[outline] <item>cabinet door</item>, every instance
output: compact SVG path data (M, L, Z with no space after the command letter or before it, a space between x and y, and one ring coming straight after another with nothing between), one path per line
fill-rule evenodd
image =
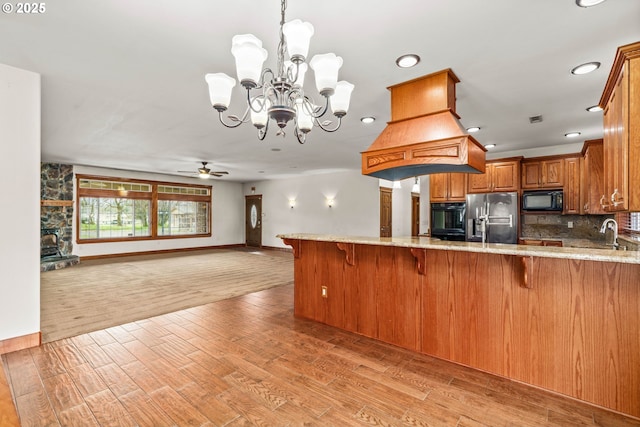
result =
M449 173L448 190L448 197L450 201L466 201L467 183L467 173Z
M583 201L583 214L604 214L605 212L600 203L600 199L604 194L604 151L602 142L589 141L584 153L584 161L582 185Z
M551 188L561 188L564 184L563 174L564 170L564 163L563 159L559 159L555 160L551 160L542 162L542 170L543 174L542 179L542 187Z
M568 214L580 214L580 158L576 157L577 158L568 158L564 159L565 166L564 170L565 180L563 188L564 188L563 213Z
M520 161L510 161L508 162L497 162L492 164L492 186L491 191L496 192L505 192L518 191L520 186L519 187L520 167L519 169Z
M490 177L492 174L493 164L486 163L486 172L482 174L468 174L468 178L467 193L485 193L491 191L491 182Z
M626 210L628 206L627 202L628 190L627 186L628 172L627 168L628 144L625 131L627 124L625 119L624 108L628 92L626 71L624 67L604 112L604 149L605 171L606 175L604 200L604 209L608 212Z
M440 173L436 174L429 175L430 195L430 201L435 203L446 202L448 197L447 190L448 173Z
M521 184L523 189L535 189L539 188L542 182L542 162L522 162L522 182Z

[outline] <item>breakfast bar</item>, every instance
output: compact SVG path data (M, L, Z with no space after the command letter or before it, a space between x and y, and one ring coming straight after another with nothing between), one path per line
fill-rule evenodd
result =
M294 249L294 310L296 315L422 353L542 388L640 418L640 252L611 250L442 241L425 237L378 238L306 234L285 234L277 236Z

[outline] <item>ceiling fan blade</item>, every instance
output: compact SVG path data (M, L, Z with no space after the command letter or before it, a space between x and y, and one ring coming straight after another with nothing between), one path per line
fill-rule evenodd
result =
M230 173L227 171L214 171L209 173L213 174L226 175Z
M194 174L192 173L197 173L197 171L177 171L177 173L189 173Z

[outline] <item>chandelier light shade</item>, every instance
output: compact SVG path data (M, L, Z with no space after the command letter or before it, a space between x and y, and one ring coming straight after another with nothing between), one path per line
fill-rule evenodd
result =
M208 84L211 104L217 109L221 108L226 109L229 105L233 87L235 87L236 83L235 79L223 73L206 74L206 81Z
M354 85L345 81L341 81L337 82L334 95L330 99L331 108L334 115L339 116L344 116L348 110L350 101L351 94L354 88Z
M221 115L229 108L232 91L236 84L235 79L223 73L212 73L204 76L209 88L210 100L213 107L218 113L221 122L225 127L234 128L249 121L257 128L259 140L263 140L267 133L270 121L275 121L279 128L276 135L285 135L284 129L290 121L294 123L296 137L300 143L304 143L307 135L315 125L328 133L340 129L342 119L347 113L354 85L345 81L338 82L338 73L343 63L342 58L332 53L315 55L307 64L310 40L314 33L314 27L309 23L296 19L285 23L286 0L281 0L280 39L277 52L277 69L263 68L268 55L260 39L251 34L236 35L232 39L231 52L235 59L236 73L241 86L246 92L246 110L242 116L228 115L229 124ZM311 96L304 91L304 79L308 66L314 70L316 89L324 99L323 105L317 105ZM319 121L329 109L330 103L332 112L337 119L337 124L333 126L331 120ZM285 51L289 57L285 62Z
M300 58L300 62L304 62L308 55L310 40L314 33L314 27L310 23L295 19L295 20L288 22L283 25L283 31L288 53L291 58Z

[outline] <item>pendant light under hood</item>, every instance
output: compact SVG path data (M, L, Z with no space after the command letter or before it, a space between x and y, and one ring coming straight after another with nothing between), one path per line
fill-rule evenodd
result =
M455 110L455 85L459 80L450 68L442 71L389 87L391 94L391 120L383 131L366 151L362 152L362 174L393 181L416 176L446 172L485 173L485 148L469 134L461 124Z

